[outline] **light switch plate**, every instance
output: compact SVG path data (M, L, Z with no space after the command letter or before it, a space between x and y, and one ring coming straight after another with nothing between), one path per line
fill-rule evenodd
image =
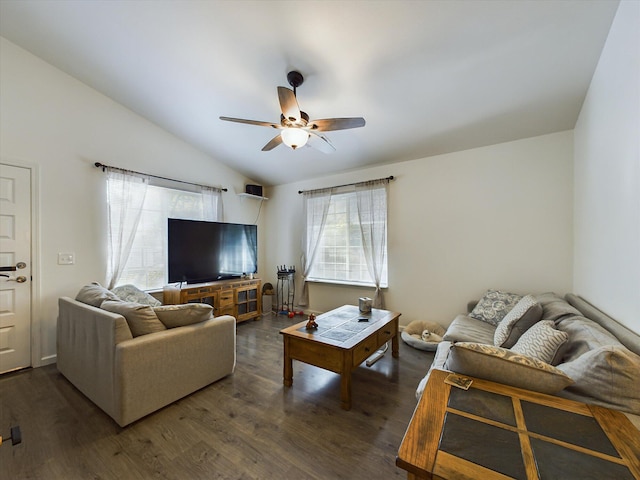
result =
M66 252L68 253L58 253L58 264L61 265L71 265L75 264L75 254L70 252Z

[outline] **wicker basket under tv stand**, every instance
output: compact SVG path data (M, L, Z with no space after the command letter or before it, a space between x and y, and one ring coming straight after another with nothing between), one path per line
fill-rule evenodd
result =
M214 306L214 316L231 315L235 317L237 323L261 317L261 279L234 279L196 284L190 284L182 286L168 285L163 288L163 304L206 303Z

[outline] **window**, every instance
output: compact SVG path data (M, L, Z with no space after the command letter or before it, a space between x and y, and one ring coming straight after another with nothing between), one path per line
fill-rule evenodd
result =
M381 260L380 287L388 287L386 252L386 188L377 188L370 191L372 201L363 206L361 201L360 212L358 206L358 195L356 191L331 194L325 222L307 279L306 280L371 286L376 284L367 257L372 258L369 249L372 244L369 233L372 229L384 237L373 243L375 247L383 249L379 256ZM318 233L323 216L322 209L311 206L307 211L307 235L312 236ZM307 202L322 202L324 199L308 198Z
M216 221L221 208L219 192L207 189L202 192L188 191L161 185L147 184L148 180L142 181L138 180L133 188L122 187L128 181L119 175L108 178L110 226L109 273L111 287L131 283L144 290L160 288L167 283L167 218L174 218ZM140 202L132 201L132 192L135 188L139 190L135 194ZM124 232L121 225L126 225L124 229L131 232ZM115 256L124 260L115 261ZM119 253L129 247L128 251Z

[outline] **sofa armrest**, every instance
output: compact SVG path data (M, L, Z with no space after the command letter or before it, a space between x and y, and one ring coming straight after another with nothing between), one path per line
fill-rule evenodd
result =
M113 418L122 426L126 425L213 382L234 372L236 358L236 323L234 317L225 315L194 324L141 336L119 343L115 349L115 390L118 396L116 400L116 414Z
M448 371L444 366L445 364L452 346L454 342L447 341L443 341L438 344L433 361L425 376L419 383L415 394L418 401L423 393L432 370L436 369Z
M72 384L110 415L114 410L114 371L115 345L133 338L127 323L123 317L63 296L59 301L59 312L56 330L57 360L57 368Z

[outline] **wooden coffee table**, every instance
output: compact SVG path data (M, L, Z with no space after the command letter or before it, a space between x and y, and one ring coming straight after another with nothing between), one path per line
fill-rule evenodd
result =
M389 340L392 342L392 356L398 359L398 322L401 314L374 308L370 313L362 314L356 306L346 305L316 317L318 330L306 330L306 320L279 331L283 335L284 347L284 385L288 387L293 384L293 375L292 360L297 360L337 373L341 375L341 407L346 410L351 409L351 372Z
M455 478L492 480L511 478L522 479L555 478L563 479L606 478L640 480L640 433L621 412L473 378L470 390L466 391L443 383L449 372L433 370L406 432L396 459L396 465L407 471L409 479L427 478L446 479Z

